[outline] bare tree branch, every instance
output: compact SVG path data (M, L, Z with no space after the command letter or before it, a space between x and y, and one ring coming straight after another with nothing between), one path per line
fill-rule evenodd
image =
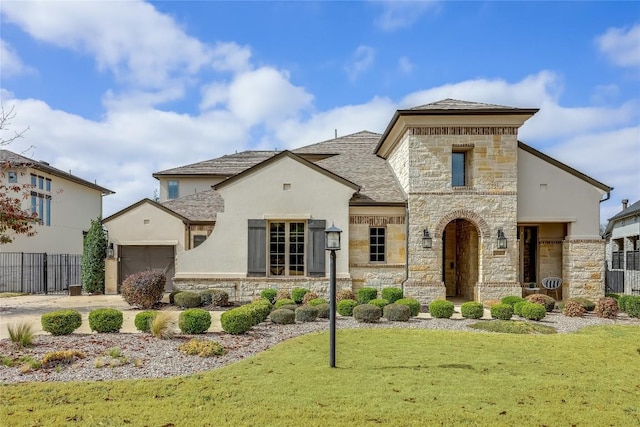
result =
M6 111L4 105L0 104L0 131L8 131L8 127L11 125L11 120L15 118L16 114L14 110L15 106L12 106L10 110ZM22 138L25 133L29 130L29 126L21 131L14 131L12 135L7 138L0 136L0 146L4 146L9 144L17 139Z

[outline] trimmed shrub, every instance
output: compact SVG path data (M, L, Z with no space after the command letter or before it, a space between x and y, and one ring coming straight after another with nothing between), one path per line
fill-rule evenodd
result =
M166 281L166 277L162 272L146 271L142 271L128 276L123 282L121 288L121 294L123 299L130 305L140 307L144 309L149 309L163 298Z
M388 300L383 298L377 299L379 298L371 300L370 300L368 304L376 305L377 306L382 310L384 307L385 306L389 304L391 302Z
M220 320L222 329L227 333L236 335L243 334L254 326L253 319L249 311L242 306L222 313Z
M326 299L320 298L314 298L316 299L311 299L308 303L308 305L313 306L317 306L323 304L328 304L328 302Z
M627 302L631 300L634 297L631 295L622 294L618 299L618 305L620 310L624 312L628 311L626 309Z
M526 297L525 300L534 303L542 304L545 308L547 312L552 312L555 306L555 301L552 297L542 294L533 294Z
M576 298L571 298L571 300L576 301L582 304L585 310L585 311L590 312L594 311L596 304L592 301L586 298L580 297L574 297Z
M620 294L614 293L605 293L605 297L609 297L618 300L620 296Z
M350 290L348 289L344 289L342 290L338 290L336 293L336 303L340 302L342 300L347 299L356 300L355 294Z
M517 316L522 316L522 309L524 306L525 305L529 303L528 301L524 300L514 304L513 307L514 314L519 315Z
M169 303L172 305L176 304L175 303L175 295L183 291L180 290L176 290L178 291L174 291L169 294Z
M268 300L264 299L260 299L253 302L249 305L251 308L257 312L257 320L256 324L261 323L267 319L273 307L273 306Z
M356 321L364 323L374 323L378 322L382 315L382 310L379 306L371 304L361 304L353 308L353 316Z
M208 331L211 324L211 316L209 312L200 308L190 308L179 314L178 325L183 334L202 334Z
M315 307L307 305L299 306L295 311L295 320L302 322L312 322L316 320L318 316L318 309Z
M501 301L496 299L488 299L483 301L483 306L487 308L490 308L495 305L501 303Z
M617 316L619 310L617 302L614 298L604 297L599 299L595 307L594 311L597 316L602 318L615 319Z
M305 295L309 292L309 290L305 288L294 288L291 292L291 299L297 304L301 304Z
M628 316L636 318L640 318L640 296L633 296L627 300L625 304L625 305Z
M418 315L420 311L421 306L419 301L414 298L401 298L403 299L396 300L395 303L396 304L406 305L410 307L411 316L414 317Z
M203 291L201 292L200 293L201 301L201 305L204 306L208 306L212 304L212 295L207 291Z
M328 303L323 303L325 304L320 304L314 307L318 309L318 318L322 318L327 319L330 317L330 307Z
M363 287L358 290L357 295L357 302L361 304L366 304L371 300L376 299L378 293L377 289L369 287Z
M275 303L276 298L277 294L278 291L276 289L268 288L269 289L264 289L260 294L261 298L263 298L271 302L272 304Z
M296 316L294 311L287 309L277 309L270 313L272 314L270 316L272 322L276 324L294 324Z
M562 314L568 317L583 317L586 311L583 305L578 301L570 299L566 301L562 310Z
M286 299L280 299L275 301L274 308L277 309L282 308L283 305L296 305L294 300L285 298Z
M123 314L121 311L111 308L100 308L90 312L88 318L90 329L100 333L111 333L118 332L122 326L123 322Z
M289 290L285 289L281 289L277 291L277 292L275 300L276 301L283 299L291 299L291 294Z
M302 304L305 305L307 305L311 300L318 299L318 295L314 292L307 292L304 296L302 300Z
M277 308L282 309L287 309L295 312L299 306L295 304L284 304Z
M179 293L174 296L175 305L176 305L182 308L193 308L201 306L202 302L201 296L199 293L188 291L184 291Z
M484 309L482 303L478 302L470 301L462 304L461 307L461 313L464 318L479 319L484 315Z
M337 307L337 313L343 316L352 316L353 314L353 309L358 305L358 301L347 299L345 299L338 302Z
M490 309L492 317L501 320L510 320L513 315L513 309L512 305L500 303L493 306ZM521 310L524 311L525 307L524 305Z
M389 301L389 303L393 303L398 300L403 298L404 297L402 288L391 287L390 288L386 288L382 289L381 294L382 299Z
M223 307L228 305L229 296L227 292L219 289L209 289L211 290L206 290L201 293L202 296L209 295L206 298L209 304L204 304L204 299L203 302L204 305L212 305L216 306Z
M429 311L432 317L437 318L449 318L453 315L454 311L454 305L451 301L441 300L434 300L429 306Z
M215 341L203 340L194 338L187 342L179 345L178 350L188 355L196 355L202 357L207 357L220 356L226 354L226 350L224 348L221 344Z
M70 334L82 325L82 318L80 312L76 310L60 310L42 314L41 319L42 330L50 333L55 336L66 335Z
M523 317L529 320L533 320L538 321L542 319L546 316L546 311L545 307L541 304L533 303L527 303L521 309L522 313L522 317Z
M411 310L409 306L405 304L392 303L387 305L383 309L383 317L390 321L397 321L406 322L410 320L411 314Z
M88 293L104 293L105 283L105 262L107 246L107 237L102 225L101 219L99 217L94 220L92 219L89 229L83 240L83 251L81 261L81 279L83 290Z
M517 303L525 300L523 298L519 296L508 296L503 298L502 297L501 303L511 305L512 307Z
M134 324L137 330L144 332L150 332L151 327L151 323L157 315L157 311L147 310L148 311L143 311L137 314L134 319Z

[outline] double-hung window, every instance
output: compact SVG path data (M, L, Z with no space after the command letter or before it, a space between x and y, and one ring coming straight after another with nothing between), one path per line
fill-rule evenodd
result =
M386 255L386 229L383 227L371 227L369 230L369 248L370 256L369 258L370 262L385 262L386 260L385 253Z

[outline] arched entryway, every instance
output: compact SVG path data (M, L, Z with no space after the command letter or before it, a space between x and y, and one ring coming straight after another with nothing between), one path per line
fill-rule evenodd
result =
M442 279L445 284L447 297L474 300L474 288L478 282L479 268L479 233L477 227L469 220L459 218L451 221L447 224L442 235L443 244L442 265L443 278Z

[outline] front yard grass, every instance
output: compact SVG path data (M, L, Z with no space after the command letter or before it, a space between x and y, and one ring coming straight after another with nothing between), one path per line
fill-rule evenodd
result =
M292 339L256 356L208 373L170 379L79 383L34 383L0 386L0 425L7 426L91 425L208 426L230 425L299 426L357 426L376 425L429 426L507 426L563 426L640 425L640 328L633 326L590 327L576 334L524 335L402 329L365 329L337 330L337 369L328 368L328 333L319 333Z

